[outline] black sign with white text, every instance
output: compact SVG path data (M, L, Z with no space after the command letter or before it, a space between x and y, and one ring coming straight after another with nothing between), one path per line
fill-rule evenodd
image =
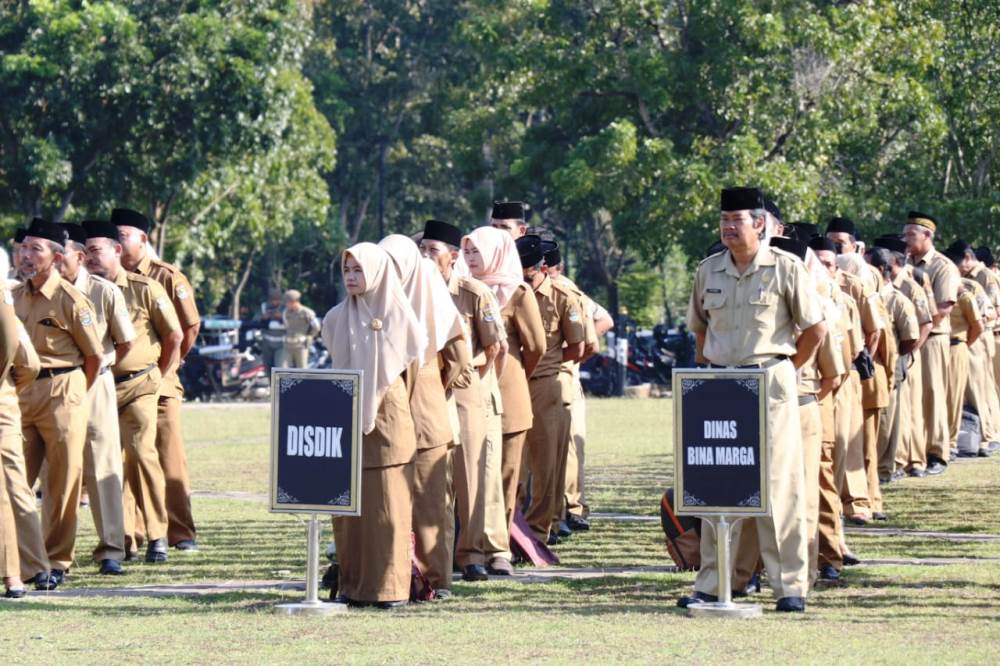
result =
M325 513L348 516L360 515L361 446L359 401L361 376L358 372L328 370L273 369L272 374L272 429L271 512Z
M766 443L767 421L765 372L721 369L717 370L678 370L674 372L676 509L677 514L698 515L734 514L747 515L768 515Z

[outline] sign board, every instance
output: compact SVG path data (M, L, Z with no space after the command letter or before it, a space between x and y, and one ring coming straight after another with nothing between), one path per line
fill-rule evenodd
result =
M674 369L673 376L675 467L675 510L677 514L706 516L717 515L765 516L770 514L767 469L767 384L764 370L720 369Z
M272 416L270 491L270 512L305 513L322 513L345 516L359 516L361 511L362 427L360 399L362 377L359 371L342 370L282 369L274 368L271 376Z

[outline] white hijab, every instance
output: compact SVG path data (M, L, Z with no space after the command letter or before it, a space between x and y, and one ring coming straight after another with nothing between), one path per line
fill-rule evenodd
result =
M435 359L436 355L448 342L463 335L462 321L448 288L435 264L422 256L416 244L406 236L395 234L383 239L378 245L393 259L404 292L407 296L420 324L424 327L427 337L425 346L421 350L420 359L421 367Z
M361 265L366 284L364 294L350 296L327 312L322 324L321 337L331 356L332 368L359 370L363 372L361 403L363 432L367 434L373 430L380 403L388 389L411 363L420 356L427 343L426 334L400 284L388 254L373 243L360 243L346 250L342 256L342 270L349 254Z
M505 306L518 287L523 283L523 274L518 251L510 233L492 227L484 226L476 229L462 239L463 249L467 243L478 249L483 261L484 271L482 275L473 276L492 288L501 307Z

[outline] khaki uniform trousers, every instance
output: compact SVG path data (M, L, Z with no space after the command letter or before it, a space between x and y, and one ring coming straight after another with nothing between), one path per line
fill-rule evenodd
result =
M585 518L589 515L589 507L584 496L584 474L586 430L586 400L578 377L574 374L571 379L572 402L570 409L571 416L570 441L568 448L567 459L566 489L565 493L567 514Z
M451 584L454 535L454 518L446 519L452 499L450 494L451 480L449 465L449 445L441 445L418 450L412 466L413 477L412 512L412 528L415 538L415 558L433 589L449 589Z
M306 345L296 344L294 345L284 344L284 362L282 367L299 368L308 368L308 359L309 349Z
M907 469L926 469L927 461L926 431L924 419L923 400L924 374L922 356L919 351L910 355L912 362L907 371L906 380L902 383L900 401L908 406L902 408L902 419L908 414L907 422L909 427L904 429L903 438L901 442L902 451L897 450L896 461L897 468Z
M768 417L772 436L767 443L769 458L768 474L772 515L768 517L742 520L732 527L732 541L739 545L742 531L755 530L770 584L776 597L806 597L808 589L808 541L803 453L794 365L784 361L768 369L769 394ZM695 590L718 596L718 567L715 535L710 528L702 530L701 547L701 565L695 581Z
M969 375L969 350L966 342L960 342L951 345L949 370L947 386L947 405L950 433L950 449L945 450L942 459L947 463L951 450L957 449L957 443L960 426L966 388Z
M115 386L112 374L108 369L99 374L89 391L90 411L83 459L83 479L89 498L91 511L98 538L98 544L93 553L93 560L98 563L105 559L122 560L124 556L124 544L123 465Z
M847 419L847 431L838 432L838 441L843 435L843 456L842 463L838 470L838 486L840 490L844 514L849 515L857 514L870 515L870 506L868 498L868 485L864 461L865 446L864 419L864 412L861 401L861 381L857 371L851 369L848 390L837 395L843 400L838 405L838 424L841 418Z
M46 550L51 567L67 571L73 562L83 471L83 454L89 408L87 404L86 378L82 371L77 370L50 378L40 376L21 391L20 399L25 465L29 487L33 486L39 475L43 460L47 463L42 504L42 524Z
M182 540L196 540L197 535L191 504L191 490L186 453L182 430L181 411L181 397L159 396L157 403L156 447L165 482L165 500L168 519L167 539L170 545L175 545Z
M950 440L950 424L948 403L936 388L948 386L950 360L949 339L947 334L931 334L921 349L921 355L923 386L931 390L923 391L922 406L925 428L926 455L947 462L949 456Z
M889 479L895 468L896 460L899 451L903 450L903 443L910 426L909 421L902 418L909 418L909 406L903 399L904 395L904 386L907 382L906 367L909 363L909 355L900 355L897 360L894 386L889 395L888 405L880 411L878 433L878 474L881 479Z
M4 412L0 415L0 463L3 475L3 492L6 499L6 509L0 509L0 521L4 535L5 549L13 548L15 552L7 557L4 577L19 576L26 581L39 573L49 571L50 567L42 530L42 523L35 495L27 481L20 414L16 395L10 387L11 394L3 397L3 403L0 407Z
M988 361L985 365L984 380L986 397L989 402L994 425L993 432L1000 438L1000 384L994 374L988 369L995 364L1000 352L993 331L985 331L983 336L988 353ZM999 439L988 441L1000 441Z
M13 515L6 488L6 475L2 467L0 467L0 575L4 578L20 578L20 564L17 549L17 534L13 519Z
M483 552L483 536L485 528L485 501L483 495L486 465L485 451L486 445L485 420L480 383L478 373L473 373L474 379L469 387L452 391L458 414L460 444L453 452L453 488L457 516L460 527L455 553L455 560L460 567L485 563Z
M504 437L502 431L502 415L496 413L489 395L485 395L486 437L484 452L484 485L483 489L484 517L483 551L486 559L500 558L511 559L508 516L506 510L503 461L504 451Z
M165 494L166 484L156 445L157 413L157 394L161 380L160 369L155 368L147 374L116 385L120 434L123 451L125 486L125 522L126 550L133 551L141 545L143 532L150 541L166 537L168 517ZM140 518L143 524L142 532L136 524Z
M882 498L879 482L878 469L879 422L881 409L864 409L864 468L867 480L867 493L869 510L873 513L883 511Z
M502 477L505 513L508 531L512 528L514 515L518 507L517 503L519 487L522 481L521 477L522 461L528 430L510 433L503 433L502 438L503 442L502 451Z
M531 501L525 516L527 523L542 542L546 542L554 521L557 525L564 503L567 452L570 429L570 411L568 401L564 400L563 383L558 375L532 379L529 384L534 419L532 428L528 431L525 446L528 468L531 475Z
M354 601L370 602L409 600L412 573L411 552L411 523L413 511L413 496L414 466L412 462L406 464L362 469L362 515L358 517L339 517L332 519L339 569L339 593Z
M836 451L836 437L827 440L822 439L818 479L818 505L816 551L810 551L811 562L810 571L816 571L821 566L829 564L839 571L843 566L842 550L841 546L843 538L841 516L842 506L837 488L834 467ZM830 394L820 404L821 414L824 410L835 411L836 394Z
M994 336L994 346L995 352L993 356L994 378L999 388L1000 386L1000 328L996 328L994 332L990 333L984 333L984 335L989 334Z
M972 406L980 417L983 443L987 446L990 441L999 441L997 427L996 412L993 404L996 400L996 394L995 383L992 377L992 364L986 341L988 332L982 335L969 349L968 379L964 398L966 403Z

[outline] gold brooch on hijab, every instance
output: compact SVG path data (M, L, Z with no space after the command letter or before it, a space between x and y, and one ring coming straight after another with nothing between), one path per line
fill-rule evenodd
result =
M381 320L377 318L373 318L370 324L371 329L377 331L383 329L383 324Z

